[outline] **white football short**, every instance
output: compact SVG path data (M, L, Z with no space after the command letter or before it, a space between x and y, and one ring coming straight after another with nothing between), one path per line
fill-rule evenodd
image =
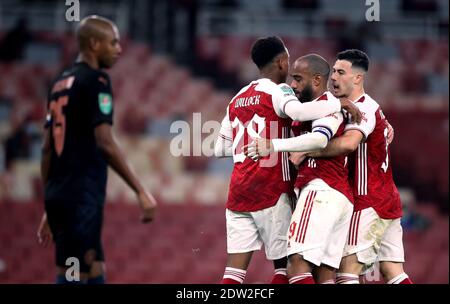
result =
M334 268L338 268L342 257L343 251L347 237L348 229L353 210L353 204L349 201L347 197L340 192L330 187L321 180L318 184L317 180L314 180L301 190L299 198L297 202L296 208L291 219L288 235L288 255L297 254L302 255L304 259L318 266L325 264Z
M279 199L276 205L272 207L257 211L251 212L237 212L226 209L227 245L227 250L228 254L249 252L253 251L260 250L264 243L267 260L274 260L286 257L286 234L292 213L292 204L293 198L290 198L288 194L282 194Z
M394 219L381 219L373 208L369 208L354 212L352 217L347 241L344 250L344 257L355 253L359 262L365 265L364 271L370 269L378 258L379 261L404 262L404 253L402 237L403 233L400 218Z

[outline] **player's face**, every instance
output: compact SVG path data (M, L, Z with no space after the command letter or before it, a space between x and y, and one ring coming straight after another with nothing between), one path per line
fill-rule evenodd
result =
M307 102L313 100L312 76L309 70L306 62L300 61L301 62L296 61L293 66L291 73L292 81L291 86L298 99L302 102Z
M330 88L334 96L339 98L344 97L348 97L353 90L354 86L354 82L356 75L353 70L351 62L344 60L337 60L333 67L331 78Z
M120 38L118 30L116 26L112 26L109 30L105 31L105 37L101 40L100 45L100 50L99 63L101 68L111 68L115 64L118 59L120 55L122 50L119 42Z

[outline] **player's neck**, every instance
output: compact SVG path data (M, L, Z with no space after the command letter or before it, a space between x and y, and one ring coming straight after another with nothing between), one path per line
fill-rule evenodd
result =
M77 59L77 62L84 62L89 65L92 69L98 70L100 69L99 66L98 60L93 56L89 54L84 53L80 53Z
M277 84L279 84L283 82L277 74L270 70L266 71L261 71L260 76L262 78L266 78Z
M360 97L365 94L364 88L362 87L360 88L358 88L352 91L352 92L348 97L349 100L354 101Z
M318 89L319 90L314 90L313 93L313 100L317 99L318 98L324 94L326 93L327 89L327 87L325 86Z

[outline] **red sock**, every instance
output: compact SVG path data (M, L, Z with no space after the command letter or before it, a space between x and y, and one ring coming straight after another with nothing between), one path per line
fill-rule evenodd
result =
M271 284L289 284L289 281L286 274L286 272L284 269L284 273L275 271L275 272L270 283Z
M315 282L311 273L304 273L293 277L289 279L289 284L315 284Z
M413 284L413 283L409 278L408 276L407 278L406 278L399 283L400 284Z
M230 267L226 267L225 271L221 284L242 284L245 278L246 272L246 270L239 269Z

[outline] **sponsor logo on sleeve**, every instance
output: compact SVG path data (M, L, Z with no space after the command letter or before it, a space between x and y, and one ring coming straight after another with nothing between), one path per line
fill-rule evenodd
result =
M98 98L99 108L102 113L106 115L109 115L112 111L112 98L110 94L104 93L99 93Z

